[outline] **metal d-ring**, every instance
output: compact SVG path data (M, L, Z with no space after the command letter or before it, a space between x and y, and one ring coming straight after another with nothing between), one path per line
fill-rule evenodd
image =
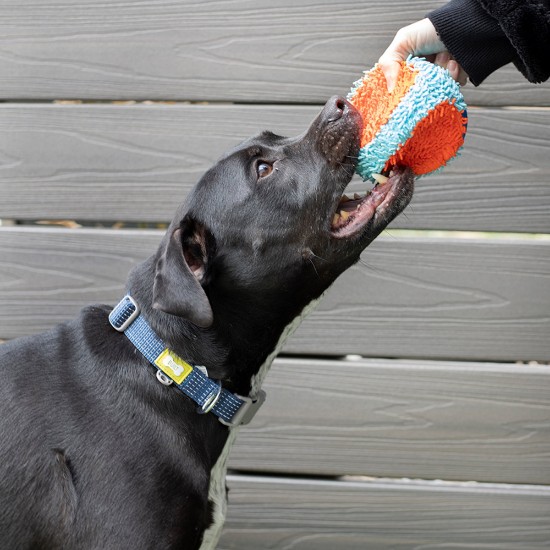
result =
M200 410L201 414L205 414L211 411L214 407L218 401L220 397L222 392L222 388L221 381L218 381L218 390L216 394L212 393L208 398L202 406Z
M172 385L173 381L165 374L160 370L157 370L156 375L156 377L160 383L166 386L168 386Z

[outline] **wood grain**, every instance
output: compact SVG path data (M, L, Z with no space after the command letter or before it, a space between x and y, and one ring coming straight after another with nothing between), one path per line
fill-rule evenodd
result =
M550 367L506 364L388 360L334 361L307 359L280 358L275 361L264 385L268 398L252 423L242 429L231 455L230 468L250 472L273 472L296 475L314 474L324 476L357 475L398 478L413 478L534 484L550 484Z
M288 353L342 355L353 353L377 357L455 358L477 360L550 360L550 291L550 241L510 241L403 238L379 238L363 255L362 262L348 271L325 297L311 317L301 326L285 348ZM157 231L75 230L7 227L0 230L0 339L39 331L75 314L80 306L94 301L114 303L120 298L128 269L154 251L162 235Z
M545 550L550 540L550 490L546 488L414 482L369 481L329 481L229 476L229 514L218 550L255 550L268 548L274 550L394 550L459 549L518 550Z
M72 230L44 228L27 228L7 227L0 230L0 312L3 337L10 338L23 334L30 334L41 331L70 318L86 303L116 303L123 294L127 273L159 245L162 233L158 231L138 231Z
M357 353L366 356L394 357L451 358L493 360L542 359L550 356L550 318L548 314L550 254L548 243L478 241L443 239L400 239L379 240L363 254L361 264L349 270L339 285L339 290L328 294L311 318L299 328L286 348L288 352L304 354L321 354L320 339L331 339L330 354Z
M0 97L11 99L85 98L92 99L170 99L253 102L322 102L336 93L347 93L353 81L374 64L399 28L424 17L428 11L442 4L439 0L349 0L337 5L327 0L285 0L275 3L266 0L210 1L206 2L165 0L92 2L88 0L5 0L0 10ZM495 73L479 90L470 86L465 90L469 103L480 105L550 105L550 84L531 85L512 66Z
M220 155L246 137L268 127L286 136L301 133L318 112L319 107L187 105L168 106L44 105L0 104L0 218L19 219L64 219L126 221L167 221L190 188ZM470 111L469 132L463 154L442 172L419 180L412 204L391 227L520 232L550 232L550 146L548 138L550 110L527 110L474 109ZM366 188L357 178L351 187L352 191Z

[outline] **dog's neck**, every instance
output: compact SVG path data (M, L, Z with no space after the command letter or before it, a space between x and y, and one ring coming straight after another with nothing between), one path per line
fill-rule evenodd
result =
M297 305L295 300L288 302L261 294L256 300L248 294L246 300L240 300L238 296L225 297L222 305L213 295L214 324L206 329L200 328L189 321L152 308L153 298L153 284L155 272L155 257L151 257L132 272L128 282L128 291L138 303L145 317L153 329L169 348L190 363L205 366L210 377L221 380L224 387L242 395L255 395L260 388L273 359L287 339L311 308Z

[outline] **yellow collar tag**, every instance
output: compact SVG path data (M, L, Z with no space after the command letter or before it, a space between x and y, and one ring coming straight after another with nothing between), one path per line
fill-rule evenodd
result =
M193 367L187 363L173 352L167 348L155 359L154 364L171 379L176 383L180 384L190 375L193 370Z

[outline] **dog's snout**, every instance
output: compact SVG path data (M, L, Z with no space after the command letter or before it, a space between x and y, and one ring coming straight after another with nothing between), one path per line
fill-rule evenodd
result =
M358 121L359 115L354 106L341 96L333 96L328 100L318 118L315 122L319 127L325 126L329 126L333 123L347 123L348 119L353 119L354 123Z
M347 100L342 97L338 96L333 96L327 103L325 108L327 109L327 121L332 122L338 120L343 117L348 106Z
M317 146L331 165L339 165L350 160L357 154L359 147L359 135L362 124L361 118L354 106L341 96L333 96L328 100L320 114L314 121L307 136L316 142Z

